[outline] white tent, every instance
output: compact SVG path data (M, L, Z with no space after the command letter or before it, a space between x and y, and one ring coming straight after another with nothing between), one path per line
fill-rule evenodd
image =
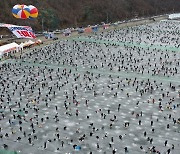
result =
M27 41L23 43L21 43L21 46L26 47L27 46L29 46L36 43L30 40L28 41Z
M39 39L35 42L41 43L43 42Z
M36 43L31 40L28 41L28 43L31 45Z
M177 14L171 14L169 15L169 19L180 19L180 13L175 13Z
M18 52L19 48L19 45L16 43L15 42L1 46L0 47L0 57L2 57L6 52L8 54L10 52Z
M19 47L22 49L23 49L24 43L20 43Z

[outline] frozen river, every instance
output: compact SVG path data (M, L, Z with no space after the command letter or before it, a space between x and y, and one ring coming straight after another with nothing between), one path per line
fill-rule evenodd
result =
M165 154L169 152L171 154L179 154L180 148L180 123L177 122L180 117L180 39L180 26L179 22L171 21L161 21L161 22L105 32L94 35L61 41L25 54L19 59L10 59L0 64L0 143L1 149L6 148L12 151L17 151L23 154L53 154L57 153L62 154L68 153L73 154L122 154L126 153L131 154L157 153Z

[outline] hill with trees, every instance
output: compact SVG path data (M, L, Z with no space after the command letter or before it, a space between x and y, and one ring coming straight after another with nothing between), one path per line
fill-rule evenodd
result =
M0 18L0 22L5 23L21 25L27 25L32 26L35 31L41 31L42 29L47 30L61 29L67 27L72 27L85 26L91 24L97 24L103 22L113 22L121 20L124 20L136 17L157 15L167 13L177 12L180 11L180 0L1 0L0 5L1 9ZM35 6L39 9L39 15L37 19L33 20L25 20L17 19L13 17L11 12L12 8L15 4L24 4L29 5L31 4Z

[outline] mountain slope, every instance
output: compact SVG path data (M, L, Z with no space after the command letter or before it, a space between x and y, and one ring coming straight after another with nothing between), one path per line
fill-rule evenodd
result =
M34 29L38 31L42 29L42 23L43 21L43 26L45 30L50 29L48 30L59 28L69 27L74 26L74 27L84 25L99 23L103 21L106 22L113 22L130 18L137 16L147 16L166 13L172 12L173 10L176 12L180 11L180 0L2 0L0 3L1 10L0 17L0 23L8 23L20 25L30 25ZM35 6L39 9L39 17L34 20L24 20L16 19L12 16L11 11L12 7L16 4L24 4L28 5L31 4Z

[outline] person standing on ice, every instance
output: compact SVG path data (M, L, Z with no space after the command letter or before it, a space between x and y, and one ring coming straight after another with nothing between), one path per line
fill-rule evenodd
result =
M44 144L44 149L48 148L47 147L47 141L45 141Z
M124 149L126 154L128 152L128 148L126 147Z
M172 149L168 149L167 152L167 154L170 154L171 150Z
M168 140L165 140L164 145L166 146L168 142Z

